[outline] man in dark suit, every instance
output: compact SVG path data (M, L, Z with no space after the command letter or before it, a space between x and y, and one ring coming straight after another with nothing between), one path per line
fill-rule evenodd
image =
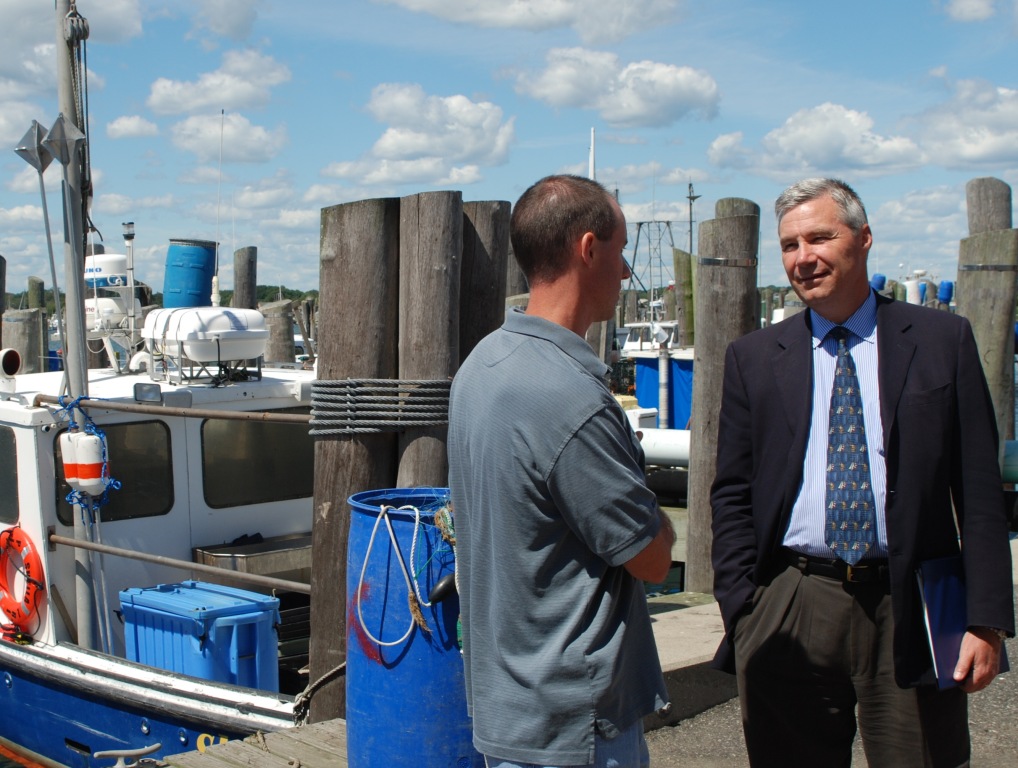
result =
M872 236L861 201L851 188L836 179L807 179L787 189L775 203L782 260L792 287L810 309L736 341L727 350L719 431L717 471L712 491L715 590L727 632L715 662L737 674L747 748L753 766L848 766L857 724L870 766L965 765L969 758L967 694L987 686L997 674L1002 638L1014 634L1011 564L993 409L968 320L947 313L889 300L871 291L866 270ZM937 690L914 575L921 562L959 552L965 563L969 626L954 673L958 687Z

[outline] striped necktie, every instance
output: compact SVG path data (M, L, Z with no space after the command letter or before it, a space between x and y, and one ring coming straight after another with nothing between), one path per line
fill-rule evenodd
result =
M825 540L834 555L853 565L876 544L875 504L871 485L862 400L854 362L847 346L848 330L838 325L830 333L837 342L837 361L830 406L825 506L826 510Z

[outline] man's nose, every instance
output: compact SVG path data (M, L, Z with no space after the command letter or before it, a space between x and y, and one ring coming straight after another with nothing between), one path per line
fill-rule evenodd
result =
M621 257L623 265L623 272L622 279L624 280L629 279L632 275L632 271L628 261L623 254Z

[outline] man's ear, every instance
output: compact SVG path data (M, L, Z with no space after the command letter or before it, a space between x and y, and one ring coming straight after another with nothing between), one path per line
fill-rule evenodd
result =
M589 266L593 262L594 256L594 250L596 242L596 236L591 232L586 232L581 238L579 242L579 250L580 256L585 266Z

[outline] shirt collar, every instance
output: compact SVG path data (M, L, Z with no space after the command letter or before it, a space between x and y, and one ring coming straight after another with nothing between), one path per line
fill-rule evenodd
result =
M871 289L863 303L845 322L840 324L862 340L871 343L876 343L876 302L875 295ZM820 346L831 330L838 325L827 319L810 309L813 344L814 348Z
M601 380L610 369L594 352L586 340L567 328L546 319L526 314L520 307L512 307L507 311L503 328L507 331L546 340L554 344L588 371Z

